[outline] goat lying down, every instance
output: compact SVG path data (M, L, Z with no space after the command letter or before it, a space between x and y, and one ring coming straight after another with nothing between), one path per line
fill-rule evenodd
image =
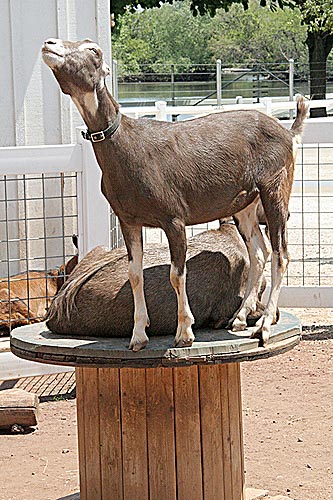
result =
M125 247L109 251L103 247L96 247L83 258L64 285L52 303L47 316L47 325L53 333L87 336L113 337L118 336L131 337L134 311L133 298L127 272L127 255ZM235 226L230 224L223 224L219 230L211 230L188 239L187 290L189 300L195 319L194 329L207 326L218 328L225 326L240 305L245 292L249 266L247 249ZM150 335L173 334L177 326L177 301L169 280L170 268L168 246L155 244L145 246L145 267L144 271L146 299L151 321L149 329ZM258 319L264 310L259 302L252 320Z
M290 130L286 130L276 119L254 110L227 111L177 123L170 123L145 119L136 120L121 114L119 105L109 93L105 81L110 69L105 62L101 48L90 40L74 42L51 38L45 41L42 49L44 62L50 67L63 92L70 95L88 128L83 137L92 142L96 158L102 171L102 191L119 218L129 258L129 276L134 298L134 325L130 348L137 351L145 347L149 341L145 330L150 322L144 294L142 226L162 228L167 236L171 256L170 281L176 294L178 317L175 344L181 347L191 346L194 340L192 325L194 321L186 292L186 226L233 216L249 251L250 271L242 303L232 320L232 330L245 330L247 316L255 311L264 267L270 252L258 226L257 207L261 200L268 227L272 250L271 291L266 308L253 333L254 337L261 334L264 344L268 341L271 324L277 320L277 305L282 279L289 262L286 235L286 224L288 216L288 205L293 181L297 144L300 140L308 110L303 98L298 99L296 118Z
M23 273L7 278L0 279L0 334L7 334L14 328L28 324L43 321L49 304L64 283L65 278L74 268L78 261L78 256L74 255L65 265L61 265L58 269L53 269L47 272L43 271L34 271L32 270L27 273Z

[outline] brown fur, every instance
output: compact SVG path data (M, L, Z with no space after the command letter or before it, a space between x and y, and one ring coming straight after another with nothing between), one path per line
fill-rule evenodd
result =
M289 132L276 119L256 111L231 111L218 113L182 122L168 123L145 119L136 120L122 115L119 128L113 136L92 146L102 172L102 191L120 220L130 262L130 279L140 311L130 347L138 351L149 342L143 330L150 323L143 306L140 269L141 255L139 248L142 226L161 227L167 235L173 265L171 280L178 297L183 297L178 305L186 314L186 321L179 320L176 341L179 346L191 345L194 338L190 328L192 318L186 306L186 298L177 284L184 271L186 252L186 239L185 226L234 216L249 250L251 266L254 270L236 324L237 329L245 328L244 314L248 315L254 307L253 295L259 285L268 251L263 249L264 258L259 262L255 244L263 246L258 230L258 221L255 216L256 202L260 197L273 251L272 291L259 331L263 333L264 342L268 340L270 326L276 319L277 300L282 278L289 261L286 238L286 224L288 216L288 206L294 174L295 151L294 140L299 140L307 110L303 98L298 98L297 117ZM49 39L42 49L45 62L50 66L63 92L71 96L91 133L103 130L116 121L119 106L109 93L104 83L107 72L101 49L94 44ZM252 224L253 230L246 225L249 220ZM137 255L134 265L133 247Z
M106 337L121 336L130 337L133 327L133 298L127 272L127 256L125 247L110 251L102 247L96 247L82 260L66 282L50 307L47 317L47 325L54 333L84 336L102 336ZM227 224L215 231L209 231L190 238L188 242L187 281L187 291L191 308L195 317L195 329L207 326L216 327L225 326L241 302L245 288L249 265L246 247L239 235L235 226ZM145 246L145 267L144 272L145 292L151 323L148 331L150 335L173 334L177 324L177 301L169 280L169 254L167 245L157 244ZM260 317L263 309L259 303L256 319Z
M13 328L31 323L43 321L51 300L56 294L64 283L64 274L67 275L73 270L78 261L78 257L74 256L67 262L65 272L63 264L59 270L53 270L47 273L43 271L31 271L13 276L8 279L6 278L0 279L0 333L7 333Z

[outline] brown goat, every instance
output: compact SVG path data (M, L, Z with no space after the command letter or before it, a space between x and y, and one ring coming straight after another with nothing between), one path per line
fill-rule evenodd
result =
M178 310L178 322L175 344L179 346L191 346L194 338L191 326L195 322L189 306L185 284L186 226L233 216L248 248L250 263L249 277L243 301L232 322L233 331L246 329L246 317L255 310L264 267L270 251L259 229L256 208L261 199L268 226L273 253L272 266L271 293L264 313L253 335L261 335L264 345L269 337L271 323L276 321L277 303L283 276L289 261L286 238L286 225L289 201L293 179L296 145L300 138L307 109L301 97L297 104L297 117L289 132L276 119L256 111L238 111L222 112L183 122L170 123L144 119L136 120L120 114L119 105L108 92L105 79L110 70L104 61L102 49L90 40L71 42L51 38L45 42L42 50L45 63L51 68L63 92L71 96L88 128L85 138L92 141L95 154L102 171L102 191L119 218L128 253L129 263L129 276L134 298L134 327L130 348L136 351L144 347L149 340L144 329L150 324L144 295L143 268L142 226L161 227L166 233L171 255L170 279L177 296Z
M0 334L7 334L14 328L28 324L43 321L49 304L64 283L65 276L69 274L77 264L78 260L78 256L73 256L66 264L48 272L42 271L31 271L6 278L0 279Z
M118 336L130 337L133 327L133 298L127 272L127 255L125 247L109 251L103 247L96 247L83 258L53 301L47 315L47 325L54 333L87 336L113 337ZM249 266L247 249L235 226L230 224L223 224L219 230L211 230L192 237L188 241L187 280L187 292L195 320L194 328L208 327L219 328L225 326L240 305L245 292ZM170 268L168 246L160 244L153 244L145 246L145 267L144 272L145 294L151 322L148 332L151 335L173 334L177 326L177 301L169 280ZM253 319L258 319L263 311L263 307L259 302Z

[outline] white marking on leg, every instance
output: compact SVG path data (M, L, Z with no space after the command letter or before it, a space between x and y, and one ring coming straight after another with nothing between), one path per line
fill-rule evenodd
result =
M237 214L241 232L244 234L249 255L250 265L245 294L240 308L231 321L233 331L240 331L246 329L246 320L248 315L255 312L256 310L258 296L262 281L263 271L270 252L270 245L267 239L265 239L258 225L256 210L259 200L256 200L253 204Z
M288 265L289 259L287 255L282 255L282 266L279 265L280 261L278 252L273 252L272 256L271 271L271 289L269 299L262 317L256 324L257 327L251 336L256 337L261 334L263 345L267 344L269 338L271 325L276 321L276 313L282 280Z
M175 345L180 347L191 346L195 338L191 326L194 322L194 318L189 305L186 290L186 271L184 266L184 272L180 275L173 262L172 261L170 271L170 281L177 295L178 311L178 323L175 341Z
M130 348L134 351L137 351L146 346L149 340L145 332L145 327L149 326L149 320L146 305L144 294L143 279L143 257L141 239L139 240L134 240L131 247L132 259L129 263L128 271L129 279L132 289L134 300L134 325L133 332L130 344Z

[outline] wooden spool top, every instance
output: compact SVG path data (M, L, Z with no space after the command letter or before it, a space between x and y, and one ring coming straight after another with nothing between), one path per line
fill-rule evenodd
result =
M295 347L300 342L301 326L297 318L288 313L281 311L279 323L272 326L270 339L267 348L259 347L259 340L249 338L252 328L242 332L236 333L223 329L218 330L206 329L195 331L196 339L192 347L182 348L173 347L174 337L170 336L152 337L148 346L135 354L128 349L129 339L119 338L74 337L56 335L46 328L45 323L39 323L14 329L11 334L11 349L14 354L22 358L33 361L70 366L103 367L113 367L117 368L126 367L143 368L160 366L171 367L201 364L229 363L253 360L283 353Z

